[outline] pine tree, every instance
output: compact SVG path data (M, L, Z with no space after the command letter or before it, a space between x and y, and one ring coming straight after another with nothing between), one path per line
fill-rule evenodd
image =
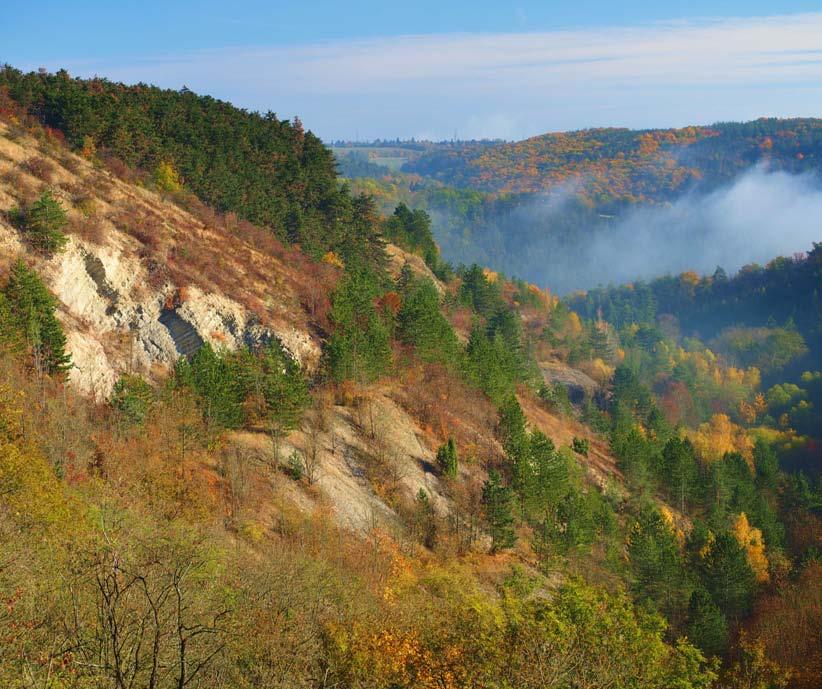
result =
M328 345L326 355L331 374L337 381L354 380L358 382L368 382L387 372L391 362L390 336L388 328L375 309L374 301L379 292L379 287L373 275L359 268L350 268L335 291L332 301L331 319L335 328Z
M748 562L746 552L733 535L726 533L721 533L715 537L701 561L702 578L715 603L728 617L736 618L749 610L756 584L754 573Z
M514 530L513 499L512 489L504 485L498 472L490 470L488 480L483 484L482 496L486 517L492 537L492 553L512 547L516 541L516 535Z
M671 526L659 510L652 504L643 506L630 532L628 544L628 553L635 580L634 588L639 596L653 601L665 612L669 615L677 610L683 590L684 576L684 568L677 539Z
M36 366L45 372L52 374L63 374L71 368L71 355L65 352L66 338L61 325L55 315L57 302L34 271L29 269L21 259L14 264L11 270L9 280L4 290L9 312L30 351Z
M692 493L694 485L698 478L698 467L693 448L689 440L673 437L668 441L663 449L662 458L663 479L670 488L672 495L675 499L681 512L685 512L686 502Z
M37 250L49 254L60 251L69 240L61 231L68 221L66 214L58 200L54 196L50 190L46 190L24 213L23 221L25 233L28 240Z
M728 640L728 631L726 619L709 594L704 588L699 587L692 592L688 612L689 616L688 637L695 644L707 655L722 655L726 649Z
M439 296L431 280L424 280L412 280L405 288L402 299L402 305L398 314L398 335L400 340L414 346L418 356L425 361L436 361L448 364L456 363L459 350L459 344L452 327L439 310Z
M437 461L442 474L451 478L456 478L458 471L458 457L456 444L453 438L449 437L446 443L439 447L437 451Z

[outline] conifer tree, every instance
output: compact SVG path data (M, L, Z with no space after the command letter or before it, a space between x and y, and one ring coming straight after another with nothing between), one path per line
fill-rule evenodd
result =
M719 533L709 546L700 564L703 580L715 603L729 618L736 618L749 610L756 583L754 573L748 562L746 552L733 535L728 533Z
M689 639L708 655L721 655L726 650L728 639L728 632L727 623L723 614L713 601L709 593L703 587L697 587L693 592L690 599L688 612L689 618Z
M50 190L45 190L41 195L24 213L23 221L26 239L38 250L44 253L50 254L60 251L69 240L61 230L67 223L67 216L61 205Z
M486 517L492 537L492 553L512 547L516 541L516 535L514 530L513 499L512 490L503 484L502 477L494 470L490 470L488 480L483 484L482 496Z
M66 338L61 325L55 315L57 302L34 271L29 269L22 260L18 260L11 269L9 280L4 290L9 312L31 353L35 366L50 374L63 374L71 368L71 355L65 352Z
M458 457L456 444L453 438L449 437L446 443L439 447L437 453L437 461L440 469L444 475L452 478L456 478L458 471Z

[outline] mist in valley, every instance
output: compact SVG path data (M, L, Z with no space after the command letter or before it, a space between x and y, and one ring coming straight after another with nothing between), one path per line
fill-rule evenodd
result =
M591 211L576 201L576 188L568 185L549 195L533 198L485 218L470 228L457 228L447 214L434 212L434 230L447 258L455 262L482 262L513 276L529 280L560 294L603 285L623 283L691 270L704 275L721 266L730 274L751 263L766 263L775 257L810 250L813 241L822 241L822 180L815 174L794 175L757 165L738 177L730 185L705 193L693 191L668 204L636 207L613 217Z

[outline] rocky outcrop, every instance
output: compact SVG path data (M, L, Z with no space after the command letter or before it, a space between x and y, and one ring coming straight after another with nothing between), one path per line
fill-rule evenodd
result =
M565 364L559 363L543 362L539 366L546 383L562 385L568 392L569 400L574 404L581 404L589 400L596 400L600 391L599 384L582 371L570 367Z

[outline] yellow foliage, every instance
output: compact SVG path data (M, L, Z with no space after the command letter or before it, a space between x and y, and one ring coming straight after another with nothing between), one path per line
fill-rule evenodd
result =
M715 535L712 531L708 531L707 537L705 543L699 551L699 556L703 559L709 554L712 549L716 539Z
M496 283L499 276L497 272L493 271L488 268L483 268L483 274L486 279L490 283Z
M601 358L596 358L591 361L580 364L580 369L582 370L592 378L601 384L606 383L612 376L614 372L614 368L608 364Z
M733 523L732 531L739 544L745 549L747 560L759 583L767 583L770 578L768 568L769 564L766 556L764 543L761 531L749 524L746 514L742 511Z
M322 262L340 269L344 269L344 262L337 254L332 251L329 251L324 254L322 258Z
M727 452L739 452L751 465L752 457L753 443L745 430L733 423L726 414L714 414L709 422L701 424L697 430L691 432L690 438L699 456L706 462L712 462L722 459Z
M155 171L154 178L155 183L159 190L172 193L179 191L182 187L182 183L178 173L171 162L164 161L159 163Z
M569 315L568 321L569 323L570 334L574 336L580 335L582 331L582 324L580 319L576 312L572 311Z
M751 404L744 400L741 400L738 409L740 417L745 423L750 424L755 422L757 414L756 408Z

